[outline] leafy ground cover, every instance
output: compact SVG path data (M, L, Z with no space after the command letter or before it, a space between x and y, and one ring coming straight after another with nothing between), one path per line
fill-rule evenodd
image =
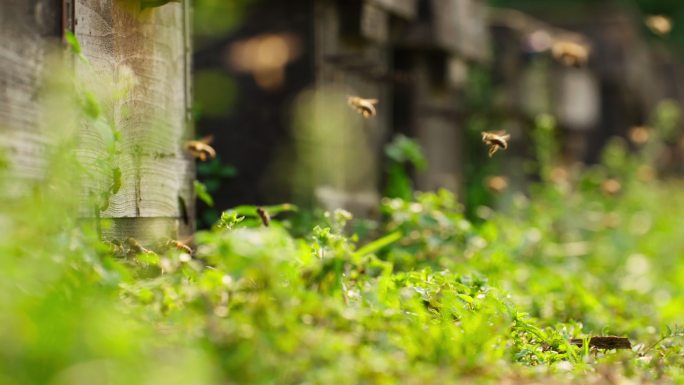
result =
M355 220L344 210L313 217L288 205L264 208L271 217L267 227L255 207L239 207L225 212L212 230L196 233L193 256L183 248L163 247L151 252L131 240L122 244L99 241L97 226L74 216L83 201L76 181L92 167L76 159L72 133L50 125L52 134L64 142L49 148L44 179L37 183L12 177L8 159L0 159L0 384L275 384L628 383L683 383L681 310L684 306L684 239L680 234L684 219L684 187L680 181L655 179L659 154L666 153L669 134L676 118L672 108L661 108L650 131L645 129L630 144L617 140L606 149L602 164L588 168L554 166L553 124L545 117L533 132L539 181L523 193L495 187L496 205L463 208L450 192L412 193L410 180L402 173L406 164L421 169L420 151L410 140L400 138L386 149L390 162L388 196L381 203L377 220ZM57 86L52 103L54 122L90 120L108 140L108 149L95 165L113 178L105 194L93 197L101 210L121 182L116 170L117 129L94 93L70 101ZM591 336L629 338L631 349L599 349L590 347Z
M57 171L43 184L7 195L0 220L0 383L13 384L220 384L498 383L675 383L683 381L681 311L684 306L684 237L684 198L680 181L655 181L647 148L633 156L619 140L607 149L603 164L590 168L549 168L528 193L501 192L502 209L480 207L477 220L469 221L454 196L447 192L415 193L411 199L383 199L381 206L382 219L364 223L364 238L355 235L356 223L345 211L330 212L304 227L295 216L277 212L290 206L270 207L271 225L265 228L252 206L225 212L213 230L197 233L195 256L174 248L152 253L125 244L113 248L96 240L96 231L68 214L78 202L68 200L73 187ZM632 349L602 350L587 346L590 336L628 337ZM57 151L52 166L67 170L64 152Z

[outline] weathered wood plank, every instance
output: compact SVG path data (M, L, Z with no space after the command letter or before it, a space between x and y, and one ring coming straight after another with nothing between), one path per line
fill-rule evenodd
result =
M122 185L120 191L111 197L109 206L101 216L112 218L180 218L183 214L179 196L190 209L194 200L191 181L194 176L194 163L183 151L183 142L191 137L191 129L186 121L189 103L187 50L188 46L185 10L184 4L173 3L141 11L134 1L77 0L75 7L75 33L81 42L84 54L92 64L93 73L81 65L76 71L86 79L90 76L100 79L110 79L111 92L125 87L132 77L135 81L128 91L110 100L105 106L115 126L121 133L120 152L115 158L115 165L122 170ZM81 158L93 161L101 157L106 146L101 137L92 125L84 125L81 131ZM105 168L87 182L84 192L99 191L111 184L111 174ZM83 214L90 213L90 208L84 207Z
M57 3L43 0L4 0L0 6L0 34L2 41L0 48L0 151L6 152L7 157L11 160L14 175L30 179L41 179L43 172L45 147L49 140L40 133L40 110L38 100L39 87L48 46L52 42L49 37L54 36L57 29L59 10Z

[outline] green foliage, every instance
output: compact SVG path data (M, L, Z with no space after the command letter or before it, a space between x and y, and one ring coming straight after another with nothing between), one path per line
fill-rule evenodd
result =
M198 41L224 36L243 18L246 8L255 1L253 0L193 0L193 19L194 35Z
M385 189L385 195L389 197L398 197L406 199L410 199L413 189L413 185L411 177L411 168L419 171L424 170L427 166L427 161L419 144L414 140L403 135L399 134L390 143L385 146L385 154L388 160L387 171L387 177Z
M70 49L73 54L78 57L81 61L87 62L87 60L83 54L82 49L80 43L74 33L68 30L64 30L64 38Z
M179 249L146 251L124 258L113 255L117 245L100 242L93 225L74 216L79 206L74 150L67 139L49 150L45 179L39 183L0 177L0 371L0 384L83 384L105 376L108 384L303 384L522 382L598 381L679 383L683 382L681 310L684 305L684 237L684 199L681 181L653 181L650 144L633 153L618 139L605 150L602 164L590 168L566 170L563 178L551 174L527 195L515 194L509 211L480 210L482 222L470 222L453 194L443 191L383 199L372 236L363 238L347 231L354 224L351 214L341 209L315 220L304 235L293 235L286 221L297 209L287 204L263 208L271 215L271 226L261 225L254 206L241 206L224 212L213 229L196 233L193 256ZM596 352L570 344L571 339L610 334L630 337L632 350ZM90 103L85 95L78 116L109 122L105 103ZM535 139L540 150L553 145L552 122L540 121ZM108 163L106 187L115 195L121 187L121 170ZM666 106L656 127L667 127L678 115ZM66 137L71 124L55 125L56 137ZM614 180L620 188L605 189L605 181ZM653 145L662 145L667 138L655 135ZM552 157L538 152L538 157L552 163Z
M214 201L212 197L209 193L206 185L203 183L199 181L195 180L194 185L195 193L198 199L203 202L209 206L213 206L214 205Z
M619 146L607 149L605 164L571 175L564 185L551 179L506 213L493 213L480 225L469 222L452 194L445 191L415 194L412 199L388 198L382 204L381 236L363 241L346 233L352 215L342 210L327 215L303 237L292 236L277 218L295 208L289 204L264 208L272 215L272 227L260 226L254 206L242 206L225 212L213 230L196 233L197 251L192 259L176 250L121 259L112 257L87 228L65 232L49 200L37 209L46 215L28 228L17 224L0 245L4 258L0 263L0 320L3 324L0 369L4 382L15 384L44 383L74 383L106 370L111 384L185 382L208 383L458 383L475 375L483 381L507 378L572 376L577 379L591 378L598 367L609 368L615 376L682 381L679 359L682 346L681 329L673 326L679 321L684 295L681 229L684 206L679 184L646 182L623 165L640 164L640 154L631 155ZM610 334L630 337L634 350L597 352L571 345L569 339ZM598 188L605 176L620 178L624 188L615 196ZM25 242L35 236L44 240L27 248ZM19 221L22 217L8 212L1 217ZM19 198L28 205L33 198Z

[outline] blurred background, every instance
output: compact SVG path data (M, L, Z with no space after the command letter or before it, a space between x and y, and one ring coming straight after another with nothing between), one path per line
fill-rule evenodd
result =
M603 1L473 0L196 0L194 14L194 113L198 136L213 135L217 159L199 165L198 176L214 199L213 207L200 204L200 227L214 222L222 210L241 204L266 204L289 201L305 206L344 207L359 215L372 215L380 196L406 196L412 187L422 190L445 188L456 193L468 212L481 205L506 204L505 190L524 190L530 180L561 178L577 165L599 163L603 147L614 137L622 138L630 149L637 150L657 136L660 144L648 152L654 167L642 170L645 177L681 174L683 144L679 117L684 79L680 64L684 38L684 4L674 0L607 0ZM480 132L504 130L511 135L509 149L488 158ZM366 118L347 105L348 95L378 100L376 116ZM546 129L550 137L546 145L539 137Z

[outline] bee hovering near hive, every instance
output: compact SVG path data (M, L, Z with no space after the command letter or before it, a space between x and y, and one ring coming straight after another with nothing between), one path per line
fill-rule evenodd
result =
M192 248L186 244L187 241L184 242L172 239L170 239L166 241L166 246L188 254L193 255L194 253Z
M590 47L587 45L582 43L569 40L556 40L551 47L552 56L563 64L570 67L582 67L588 63L590 52Z
M365 118L369 118L375 116L377 112L375 106L379 101L376 99L366 99L356 96L348 96L348 104Z
M483 131L482 134L482 142L490 146L488 153L489 157L491 157L500 149L506 150L508 147L508 141L511 136L504 131L490 132Z
M673 24L671 19L663 15L652 15L645 18L645 23L648 28L655 34L660 36L664 36L669 34L673 28Z
M192 156L201 161L205 161L216 157L216 151L209 145L213 140L213 136L208 136L198 140L191 140L185 143L185 148Z

